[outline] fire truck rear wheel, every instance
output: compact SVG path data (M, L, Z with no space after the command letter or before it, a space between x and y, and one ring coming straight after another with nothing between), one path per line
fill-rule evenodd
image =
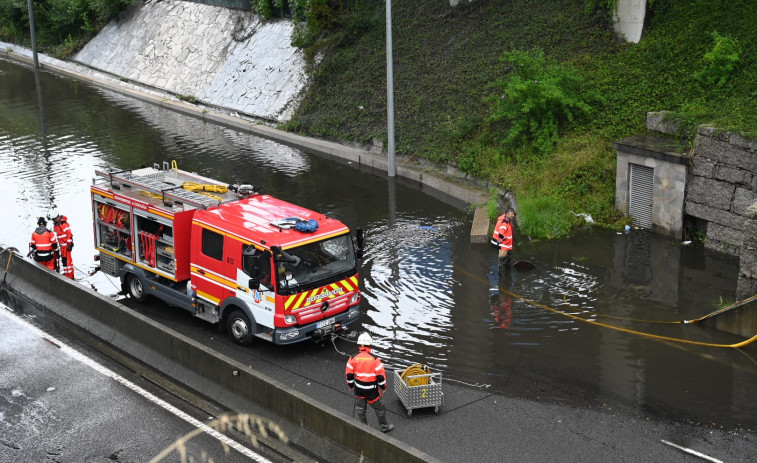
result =
M129 275L127 278L127 287L130 297L136 301L140 303L146 301L146 296L143 285L141 281L137 276L133 275Z
M242 345L248 346L252 344L254 328L248 317L242 310L236 309L227 317L227 330L235 342Z

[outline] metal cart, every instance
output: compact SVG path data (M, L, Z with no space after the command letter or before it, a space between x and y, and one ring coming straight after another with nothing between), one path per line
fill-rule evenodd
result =
M407 410L408 416L411 417L414 409L434 407L434 412L438 415L440 407L443 403L442 381L442 377L441 373L436 373L408 376L408 383L415 382L410 380L428 377L428 384L424 384L409 386L401 377L402 371L394 370L394 392L401 401Z

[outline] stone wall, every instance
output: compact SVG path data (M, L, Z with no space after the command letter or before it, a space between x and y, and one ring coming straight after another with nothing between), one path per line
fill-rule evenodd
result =
M743 245L757 233L757 144L757 140L750 140L733 133L701 125L696 136L694 155L685 205L685 213L706 223L706 236L705 247L734 255L740 255Z

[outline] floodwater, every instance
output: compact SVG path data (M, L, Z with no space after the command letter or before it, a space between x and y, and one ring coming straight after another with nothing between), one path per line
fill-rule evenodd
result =
M94 253L88 188L96 168L132 168L175 160L180 168L229 182L241 181L263 187L266 193L325 213L366 231L367 250L360 269L364 293L362 327L374 334L376 348L388 366L398 368L419 362L443 373L445 379L524 398L617 409L681 421L754 429L757 423L757 347L750 345L738 350L728 346L744 339L696 324L664 323L696 319L734 300L738 267L734 258L675 243L636 229L627 234L590 227L568 239L534 242L516 234L516 258L532 261L536 268L496 277L496 251L487 245L468 243L473 211L455 200L339 162L304 153L296 149L204 123L71 80L0 60L0 180L4 217L0 224L0 243L25 251L37 218L54 204L68 217L75 234L74 263L77 279L89 286Z

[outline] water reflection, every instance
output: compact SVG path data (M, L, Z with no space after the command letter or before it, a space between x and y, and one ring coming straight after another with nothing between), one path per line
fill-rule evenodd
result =
M588 229L569 239L533 243L516 234L516 259L527 259L536 265L532 271L511 271L504 279L497 276L496 251L488 245L468 243L472 211L432 197L400 180L390 180L271 142L189 118L42 72L34 80L32 70L0 61L0 191L5 199L5 219L0 224L0 242L24 249L36 219L54 203L68 217L77 238L74 253L79 278L88 270L93 252L88 188L94 170L112 166L132 168L175 159L181 168L228 181L242 181L263 187L265 192L320 211L366 231L366 251L360 270L364 292L362 327L375 335L376 348L389 368L402 368L412 363L424 363L450 380L489 385L489 390L523 397L594 404L612 402L641 411L700 422L753 426L757 423L757 406L747 399L757 393L757 355L753 346L738 350L679 343L647 335L729 344L741 339L697 325L653 323L697 318L714 310L713 301L734 298L738 268L733 258L671 243L664 239L635 230L628 234Z

